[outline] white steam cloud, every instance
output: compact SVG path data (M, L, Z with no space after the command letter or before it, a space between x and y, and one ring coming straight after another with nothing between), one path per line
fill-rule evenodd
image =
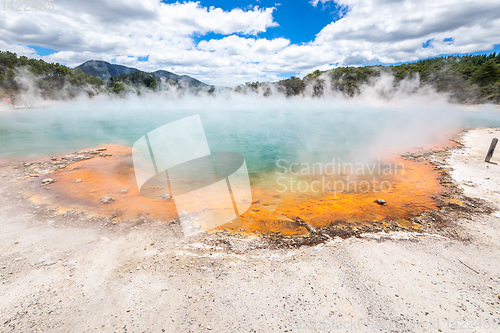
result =
M327 87L331 84L326 77L320 77L325 85L323 97L311 97L312 85L307 87L301 96L287 97L274 85L264 85L254 89L249 88L238 92L232 89L223 89L212 92L202 89L187 90L172 86L156 93L142 92L139 96L135 92L122 95L101 94L89 99L85 93L69 101L49 101L41 99L39 90L31 84L27 74L19 82L28 87L22 98L36 105L37 100L48 104L43 108L18 110L8 109L0 114L4 120L0 127L6 134L0 137L0 156L32 156L64 153L108 143L131 145L145 133L164 124L190 115L199 114L207 131L207 137L213 151L239 152L247 159L250 174L271 168L277 158L308 162L327 161L337 157L360 160L377 159L434 143L436 134L443 130L472 126L500 126L498 106L484 105L468 106L448 103L448 97L421 85L418 76L395 83L393 77L384 75L362 87L360 94L351 99Z

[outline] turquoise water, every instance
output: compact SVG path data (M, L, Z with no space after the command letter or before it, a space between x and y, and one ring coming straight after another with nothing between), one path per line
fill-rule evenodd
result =
M374 158L396 147L406 146L413 147L432 142L432 136L437 130L473 126L500 126L500 114L494 106L475 107L472 112L469 108L439 103L424 106L410 103L404 107L372 106L368 103L356 104L343 101L311 99L221 99L193 97L174 100L156 99L152 100L144 99L100 101L85 101L55 105L47 108L15 110L0 113L0 158L17 157L32 157L73 152L80 149L112 143L132 146L137 139L155 128L190 115L199 114L212 152L221 151L238 152L245 157L250 174L274 169L278 159L311 163L335 159Z

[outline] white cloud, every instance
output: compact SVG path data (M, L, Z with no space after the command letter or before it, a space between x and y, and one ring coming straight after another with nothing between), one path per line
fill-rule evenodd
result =
M309 1L312 6L317 7L319 3L325 4L327 2L333 2L333 0L311 0Z
M388 62L395 62L413 60L446 53L481 51L491 49L495 43L499 43L498 37L493 37L494 31L500 31L500 2L487 0L471 1L463 1L447 0L435 1L431 0L394 2L381 0L372 1L364 0L338 0L337 2L350 8L349 13L342 19L323 28L315 40L315 44L329 46L336 49L341 55L340 60L349 64L351 59L359 55L365 54L365 59L360 58L353 63L361 64L365 61L384 60ZM429 40L434 40L427 49L422 46ZM453 38L454 42L450 44L443 41L447 38Z
M26 45L35 45L54 49L60 52L42 58L74 66L90 59L99 59L147 70L163 69L189 75L210 83L229 85L257 80L274 80L282 73L295 72L305 74L317 68L323 69L336 65L359 65L378 61L386 63L416 60L442 54L472 52L488 50L500 42L500 3L496 0L457 1L453 0L396 1L392 0L336 0L337 5L350 8L343 18L324 27L312 42L297 45L284 38L269 39L259 38L257 34L278 25L273 18L274 8L253 8L225 11L219 8L206 8L195 2L166 4L153 0L126 0L122 1L100 0L75 1L60 0L55 3L55 10L50 12L0 12L0 48L31 56L36 53ZM197 42L197 37L211 32L221 34L221 38ZM331 0L310 0L314 6ZM143 62L137 58L147 56L150 60Z

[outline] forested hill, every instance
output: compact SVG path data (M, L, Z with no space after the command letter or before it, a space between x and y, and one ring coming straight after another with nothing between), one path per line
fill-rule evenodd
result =
M92 75L93 76L98 77L104 80L108 79L113 76L117 76L123 74L129 74L140 71L138 69L109 63L104 61L94 60L89 60L78 66L76 68L80 69L84 72Z
M493 54L487 55L478 55L454 56L428 59L406 64L389 66L340 67L326 71L315 71L302 78L294 77L273 83L265 82L248 83L235 88L235 92L256 91L266 96L278 90L287 96L322 96L340 93L348 97L354 97L360 94L366 86L377 86L377 80L385 75L394 78L392 84L395 90L404 79L414 80L418 83L412 86L415 91L422 87L429 87L439 92L449 95L452 102L461 103L500 103L500 54ZM137 70L111 77L105 80L84 72L78 68L70 68L57 63L48 63L42 60L30 59L24 56L19 57L14 53L0 51L0 97L14 98L20 95L36 95L48 99L66 99L83 93L89 96L104 93L115 94L151 92L159 92L173 88L182 90L186 88L196 92L214 93L214 87L206 85L194 79L163 71L148 73Z
M91 75L83 72L79 69L72 69L58 63L48 63L42 60L34 59L30 59L25 56L17 57L16 53L0 51L0 92L9 97L14 97L19 94L32 92L36 90L44 98L63 97L61 94L65 95L64 97L72 97L84 91L91 96L101 91L104 84L102 80Z
M489 55L477 55L453 56L427 59L411 63L389 66L341 67L326 71L316 71L306 76L302 79L295 77L277 82L278 88L284 92L287 96L304 94L306 92L316 96L320 96L326 93L327 86L324 81L329 80L331 89L352 97L358 95L361 91L363 86L374 82L385 73L394 76L394 86L404 79L418 77L420 81L420 86L429 86L439 92L449 94L451 101L462 103L483 103L487 102L500 104L500 54L493 53ZM258 86L260 83L251 83L246 86ZM306 90L307 85L312 86L312 92Z
M188 89L194 91L205 89L210 91L211 86L185 75L179 75L165 71L160 71L149 73L125 66L115 65L100 61L89 61L76 68L72 68L56 63L48 63L42 60L30 59L25 56L18 57L15 53L0 50L0 97L9 97L14 99L21 95L41 96L46 99L68 99L83 93L91 97L101 93L117 94L151 92L157 92L175 87L180 90ZM91 73L85 73L90 69L95 71Z
M155 76L166 81L171 80L176 83L185 86L203 86L207 87L208 85L187 75L178 75L174 73L163 70L158 70L151 73L138 70L138 69L121 65L113 64L104 61L94 60L90 60L76 67L80 69L84 72L100 78L106 80L113 78L113 81L126 81L130 82L134 81L138 82L137 78L140 77Z

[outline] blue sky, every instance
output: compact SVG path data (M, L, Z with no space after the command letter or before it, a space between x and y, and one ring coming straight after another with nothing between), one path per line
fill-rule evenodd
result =
M207 7L216 6L224 10L229 11L235 8L251 8L256 6L263 7L275 7L273 14L275 21L279 23L279 26L273 27L263 32L257 33L257 37L271 39L283 37L289 39L291 43L296 44L306 43L312 41L322 28L332 22L334 22L343 17L348 7L339 5L334 2L330 2L313 6L308 1L290 1L283 4L275 1L264 0L258 1L246 1L236 0L212 1L204 0L199 2L202 6ZM196 34L192 37L197 41L224 37L223 34L208 33L204 34ZM34 45L32 47L36 50L39 55L43 56L55 53L58 51ZM178 1L161 1L170 5ZM244 36L246 34L240 33L238 35Z
M289 39L292 43L297 44L306 43L312 41L322 28L328 24L336 21L344 15L346 8L339 5L334 2L321 3L316 6L312 6L308 1L289 1L279 2L266 0L256 1L243 1L239 0L231 1L212 1L204 0L199 3L205 7L216 6L228 11L234 8L250 8L255 6L264 7L275 7L273 14L274 20L278 22L279 26L271 28L257 34L258 37L263 38L272 39L281 37ZM209 35L199 36L199 40L207 40L212 37ZM175 1L163 1L166 3L175 3Z
M53 11L21 12L0 12L0 49L75 67L87 60L96 59L152 71L159 69L190 75L208 83L223 85L233 85L250 81L271 81L294 75L304 75L318 69L324 70L337 66L360 66L374 64L396 64L449 54L476 54L500 51L500 3L489 0L418 0L391 1L383 0L351 0L255 1L235 0L211 1L207 0L191 1L126 0L113 2L105 0L57 0Z

